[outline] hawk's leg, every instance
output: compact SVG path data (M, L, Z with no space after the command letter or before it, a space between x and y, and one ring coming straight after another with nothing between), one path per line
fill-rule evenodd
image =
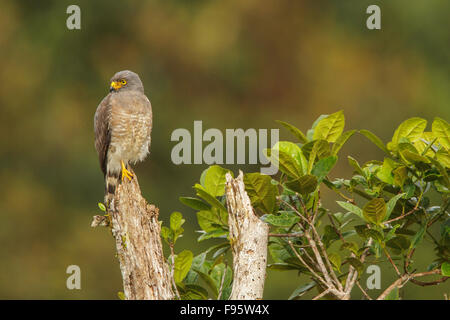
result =
M121 159L122 175L122 182L126 178L130 181L131 181L133 177L133 173L128 170L127 169L123 161Z

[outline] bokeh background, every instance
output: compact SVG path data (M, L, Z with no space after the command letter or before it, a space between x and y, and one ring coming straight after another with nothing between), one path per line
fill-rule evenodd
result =
M153 107L154 117L153 139L150 159L136 167L144 197L160 207L162 220L166 222L171 211L180 210L187 220L184 239L177 242L177 250L188 248L198 255L209 243L197 243L197 226L194 212L180 203L177 197L194 195L192 187L207 165L174 165L169 156L175 143L170 141L170 134L177 128L193 129L193 120L203 120L203 128L279 128L274 120L279 119L295 124L305 132L319 115L344 110L348 129L369 129L388 142L398 124L408 117L419 116L432 120L435 115L450 121L449 63L450 33L448 18L450 2L445 0L411 1L405 0L383 1L348 0L344 1L241 0L218 1L205 0L115 1L25 1L1 0L0 8L0 299L117 299L117 292L123 289L112 236L107 229L90 229L91 216L99 213L96 203L103 200L104 183L93 144L93 116L98 104L108 91L110 77L119 70L130 69L140 74ZM382 159L382 154L363 137L355 135L343 150L333 176L350 176L351 170L345 159L348 153L362 162L374 158ZM265 299L286 299L305 279L295 273L269 271L265 292ZM439 287L423 288L408 284L404 298L412 299L442 299L450 290L448 283ZM382 14L382 30L372 32L365 27L366 9L371 4L379 4ZM82 290L66 289L66 267L72 264L81 266ZM68 30L66 9L71 3L81 6L81 30ZM433 258L433 251L425 242L420 259L425 267ZM392 282L392 270L382 263L382 287ZM329 193L326 202L332 207L335 198ZM292 138L281 129L281 138ZM355 289L353 298L360 298L360 293ZM245 170L259 169L241 166Z

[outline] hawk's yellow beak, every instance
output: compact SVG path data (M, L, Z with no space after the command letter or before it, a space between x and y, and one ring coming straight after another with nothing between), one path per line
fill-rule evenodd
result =
M110 91L115 90L117 90L121 88L122 86L122 84L121 83L117 81L113 81L112 83L111 81L110 90Z

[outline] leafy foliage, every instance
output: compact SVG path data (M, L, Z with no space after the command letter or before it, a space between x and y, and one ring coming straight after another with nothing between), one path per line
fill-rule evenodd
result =
M315 288L323 292L319 284L323 276L322 266L310 262L315 260L327 262L328 273L335 274L339 285L346 285L347 275L354 272L359 276L364 272L366 262L375 263L387 258L394 264L403 264L404 272L414 272L413 254L424 240L434 242L436 257L430 266L430 271L440 266L442 275L448 276L450 254L449 183L450 156L449 151L450 126L444 119L436 118L431 125L431 131L426 131L427 121L417 117L406 120L396 129L390 142L386 144L373 133L367 130L345 130L345 119L343 111L332 114L320 116L306 134L291 124L281 121L277 122L295 136L296 142L280 141L266 151L267 158L280 169L280 174L275 178L257 173L245 173L244 178L246 189L255 210L277 236L270 237L268 250L272 261L267 265L270 270L296 270L311 277L313 281L299 286L291 295L289 299L295 299ZM232 273L226 253L231 249L228 237L228 217L224 194L226 169L214 165L205 170L194 187L197 197L181 197L180 201L195 210L201 234L198 242L214 238L223 240L194 258L190 252L181 252L175 260L176 281L185 297L194 299L210 297L226 299L231 291ZM385 153L385 158L360 164L355 157L348 156L348 162L354 171L350 179L337 178L331 180L330 175L339 158L339 152L345 144L357 131ZM170 228L162 229L163 238L175 243L184 220L179 212L171 216ZM341 199L336 204L345 211L336 212L322 206L320 194L323 187L333 190ZM433 236L429 231L436 222L441 224L440 237ZM397 288L386 295L385 299L398 299L399 294Z

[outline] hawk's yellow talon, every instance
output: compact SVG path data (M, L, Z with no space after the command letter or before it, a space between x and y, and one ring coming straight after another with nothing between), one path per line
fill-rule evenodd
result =
M126 177L129 181L131 181L133 177L133 173L126 169L126 167L123 161L121 161L122 171L122 181L124 181Z

